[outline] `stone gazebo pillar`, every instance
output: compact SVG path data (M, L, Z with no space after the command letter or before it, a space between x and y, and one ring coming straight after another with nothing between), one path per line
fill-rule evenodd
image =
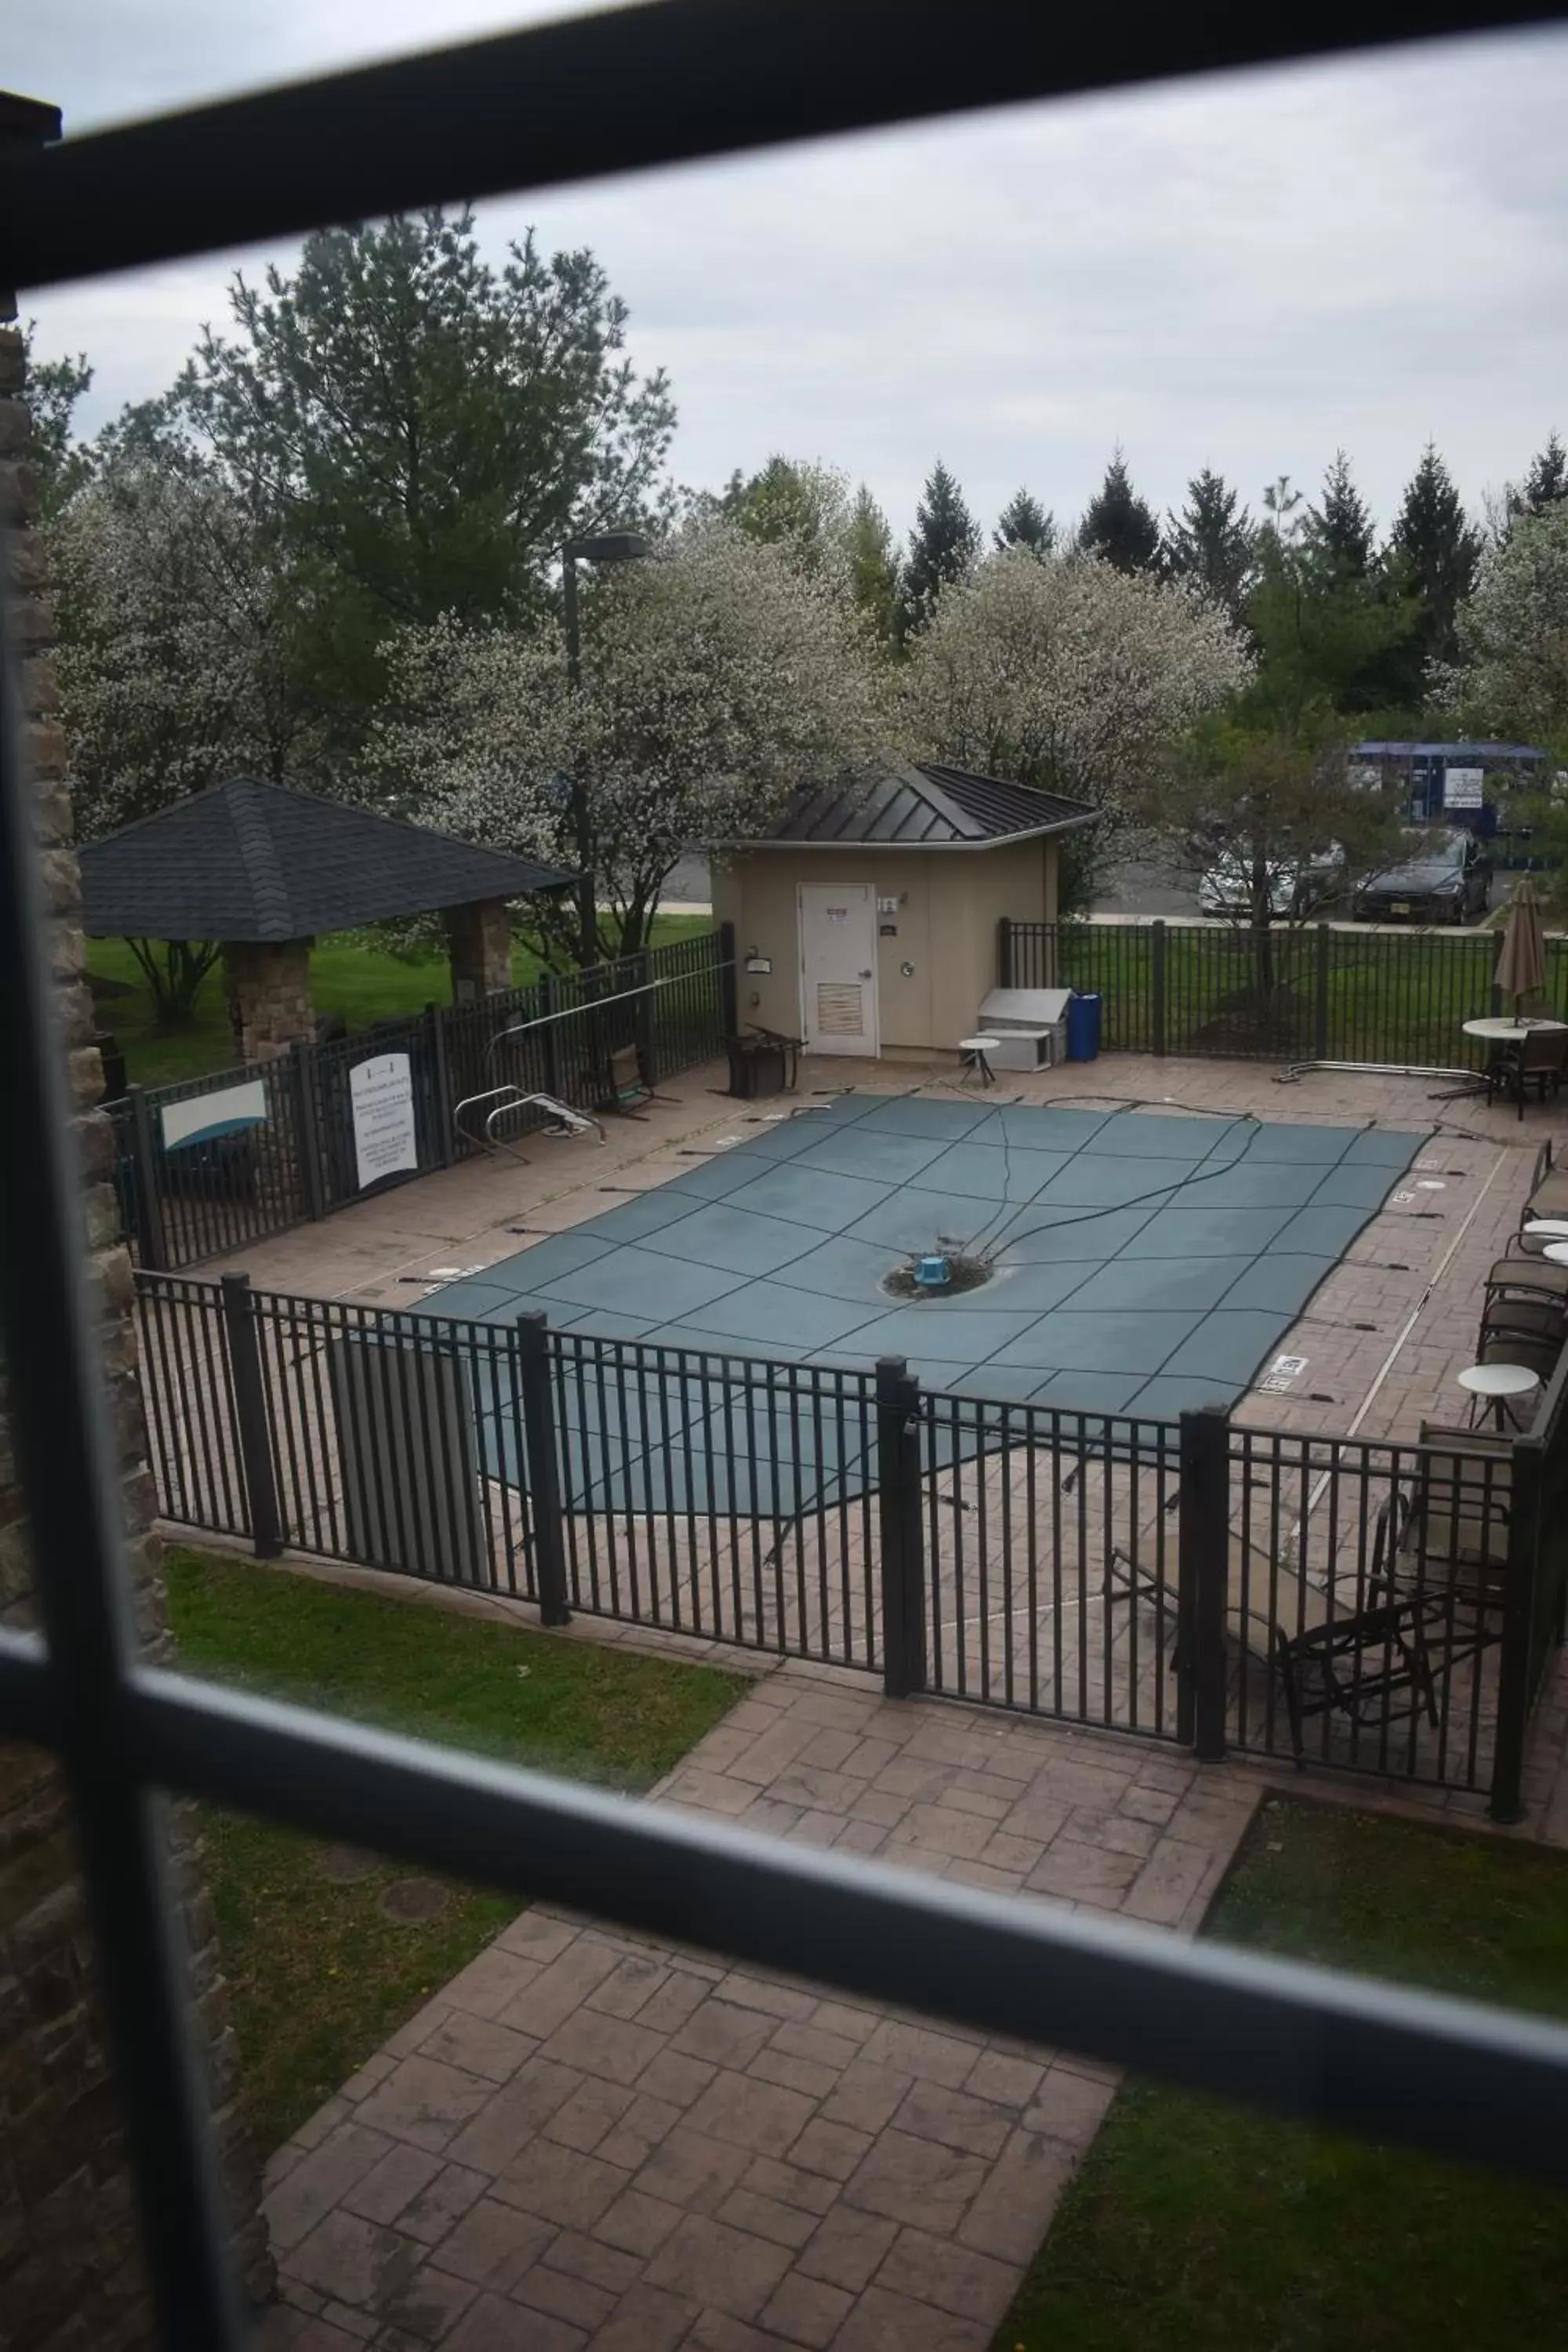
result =
M507 901L488 898L446 909L454 1003L472 1002L510 988L511 979L510 916Z
M315 1015L311 1002L310 974L310 939L278 942L229 941L223 950L229 1014L237 1059L247 1064L282 1057L296 1041L314 1042Z

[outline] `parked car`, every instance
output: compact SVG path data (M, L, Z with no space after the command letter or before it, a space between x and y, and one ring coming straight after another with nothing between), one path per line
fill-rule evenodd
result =
M1456 828L1435 835L1411 835L1409 854L1403 861L1371 876L1358 887L1352 906L1356 919L1369 921L1407 920L1415 923L1459 925L1481 917L1489 908L1491 866L1481 845L1472 834Z
M1279 858L1266 861L1270 914L1284 919L1308 914L1334 896L1342 886L1343 851L1335 844L1303 859ZM1252 853L1244 843L1221 852L1200 877L1197 895L1200 910L1207 915L1246 919L1252 913Z

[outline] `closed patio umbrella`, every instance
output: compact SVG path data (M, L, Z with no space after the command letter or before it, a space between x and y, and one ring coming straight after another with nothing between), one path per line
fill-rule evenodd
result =
M1545 988L1546 981L1545 953L1540 910L1532 883L1527 876L1518 885L1511 902L1494 977L1498 992L1512 1000L1516 1016L1521 1015L1523 997Z

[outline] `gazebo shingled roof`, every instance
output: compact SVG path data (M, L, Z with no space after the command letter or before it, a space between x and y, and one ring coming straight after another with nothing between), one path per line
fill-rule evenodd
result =
M237 777L211 787L84 847L80 854L86 929L89 935L281 943L379 920L488 900L503 900L566 887L574 876L334 800Z

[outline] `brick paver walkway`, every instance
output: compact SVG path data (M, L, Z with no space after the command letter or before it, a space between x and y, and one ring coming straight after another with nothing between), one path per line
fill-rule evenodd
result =
M999 2042L538 1909L524 1914L413 2020L274 2160L268 2208L288 2306L270 2316L268 2347L342 2352L353 2342L396 2352L437 2343L460 2352L651 2352L832 2346L836 2352L983 2352L1048 2222L1060 2189L1113 2095L1112 2070L1066 2053ZM790 1838L833 1845L983 1885L1187 1928L1197 1922L1258 1797L1258 1777L1196 1767L1180 1752L921 1701L888 1703L867 1683L785 1665L749 1693L666 1784L664 1796Z

